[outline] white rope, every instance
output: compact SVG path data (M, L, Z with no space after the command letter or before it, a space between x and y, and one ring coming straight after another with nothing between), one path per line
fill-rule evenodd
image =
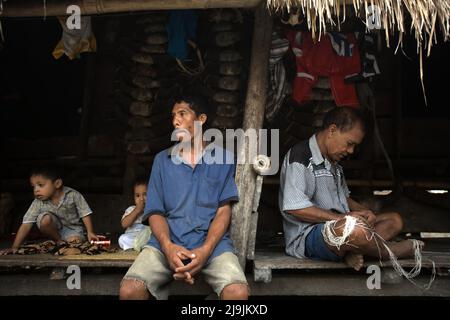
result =
M435 269L435 262L429 259L432 263L432 274L429 282L425 285L421 285L412 279L420 274L422 263L422 258L420 242L414 239L409 239L412 241L414 249L414 259L415 261L414 266L408 273L403 269L398 261L398 259L389 247L388 242L381 237L374 229L369 227L363 222L352 216L346 215L345 218L345 224L339 227L335 227L338 220L333 220L325 222L322 234L325 241L328 245L337 247L339 251L342 245L348 245L357 247L350 243L349 237L356 227L360 227L369 232L365 232L366 240L370 242L370 241L374 240L377 247L381 266L383 265L381 258L382 256L380 246L377 240L381 240L382 244L388 252L391 263L395 271L401 276L403 276L414 285L424 290L428 290L435 279L436 270ZM339 229L343 228L342 236L336 235L335 229Z
M345 244L345 245L349 244L349 236L353 231L357 223L357 219L351 216L347 215L345 217L345 222L344 229L341 236L337 236L334 230L337 220L332 220L326 222L322 231L322 234L324 238L325 242L331 246L336 246L340 251L340 247Z
M415 264L411 271L407 272L402 268L397 258L392 251L387 245L385 240L381 238L378 234L376 234L383 242L383 244L388 253L393 267L397 272L398 274L403 276L414 285L427 291L431 286L435 278L436 273L435 266L435 262L429 259L432 263L432 275L427 285L420 285L412 279L419 275L421 270L422 264L422 258L421 249L419 241L414 239L410 239L413 243Z

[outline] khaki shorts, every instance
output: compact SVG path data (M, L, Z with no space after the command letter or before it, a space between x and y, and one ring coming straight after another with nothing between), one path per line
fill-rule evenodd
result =
M166 258L164 254L154 247L146 246L136 259L125 275L124 279L131 279L143 281L152 296L159 300L164 300L168 298L169 290L169 285L173 278L173 272L170 268ZM230 284L243 284L248 285L245 275L240 266L237 256L230 252L226 252L211 260L209 264L205 265L201 272L205 280L220 298L223 289Z
M80 239L80 241L85 241L86 239L84 235L84 230L82 226L73 226L69 227L62 224L61 220L55 214L48 212L44 212L38 215L36 223L39 230L41 229L41 222L43 218L47 215L49 215L60 236L62 240L66 241L71 238L76 237Z

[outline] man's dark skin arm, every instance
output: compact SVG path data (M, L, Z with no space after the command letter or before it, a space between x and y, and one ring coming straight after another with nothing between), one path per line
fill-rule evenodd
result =
M368 210L368 209L359 203L354 200L350 197L348 197L347 200L349 207L351 211L361 211Z
M191 251L195 254L195 256L190 263L184 266L180 267L176 269L176 277L182 277L183 272L189 272L191 276L195 275L196 273L200 271L212 253L214 249L220 241L228 229L231 221L231 205L228 203L217 209L216 215L211 224L204 244L200 247Z
M286 211L296 217L302 221L310 223L321 223L332 220L337 220L342 218L344 216L341 214L332 212L331 210L326 210L313 206L302 209ZM371 226L375 220L375 215L371 211L366 209L362 205L351 207L349 202L349 206L351 211L347 215L353 216L357 218L361 218ZM357 204L353 199L352 201Z
M332 220L336 220L342 218L342 215L335 213L330 210L326 210L313 206L302 209L294 210L288 210L287 212L291 214L301 220L305 222L312 223L321 223Z

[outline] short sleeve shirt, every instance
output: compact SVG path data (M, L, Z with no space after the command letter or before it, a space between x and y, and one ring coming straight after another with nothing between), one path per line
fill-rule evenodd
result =
M332 210L339 213L347 213L349 210L347 199L350 193L344 177L343 168L337 163L333 164L322 156L314 134L309 140L302 141L293 147L286 155L282 167L280 177L279 204L283 219L286 247L286 252L290 255L298 257L304 257L305 241L307 235L314 225L300 220L286 211L298 210L314 206L327 210Z
M236 184L234 179L235 171L234 156L229 152L217 146L206 150L201 161L193 167L183 162L178 155L171 155L171 149L162 151L155 157L148 186L146 205L144 212L143 223L148 225L148 218L154 214L159 214L165 217L169 226L171 241L190 250L202 246L205 241L211 224L219 208L228 203L238 201L238 193ZM211 255L210 260L225 252L235 252L228 230L219 242ZM148 244L160 250L160 245L153 233ZM214 156L216 160L222 158L221 163L215 163L211 160ZM175 156L177 161L172 161Z
M63 189L63 195L58 205L53 204L50 200L44 200L35 199L25 214L23 219L23 223L35 223L39 215L46 212L51 213L57 216L65 227L69 227L82 226L81 218L93 213L83 196L77 191L71 188L64 186Z

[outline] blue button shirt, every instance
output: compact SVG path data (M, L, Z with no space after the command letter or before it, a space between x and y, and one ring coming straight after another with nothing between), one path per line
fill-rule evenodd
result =
M178 155L171 156L171 149L164 150L155 157L148 186L146 205L144 210L143 223L148 225L148 218L154 214L159 214L165 217L169 226L171 241L190 250L200 247L205 242L210 225L216 214L218 208L230 202L238 201L238 193L234 178L235 172L235 167L233 154L218 147L208 148L205 151L201 160L194 168L183 162ZM235 252L228 230L217 245L209 259L211 259L225 252ZM148 244L160 250L161 246L153 233ZM216 159L222 157L224 164L212 163L211 159Z

